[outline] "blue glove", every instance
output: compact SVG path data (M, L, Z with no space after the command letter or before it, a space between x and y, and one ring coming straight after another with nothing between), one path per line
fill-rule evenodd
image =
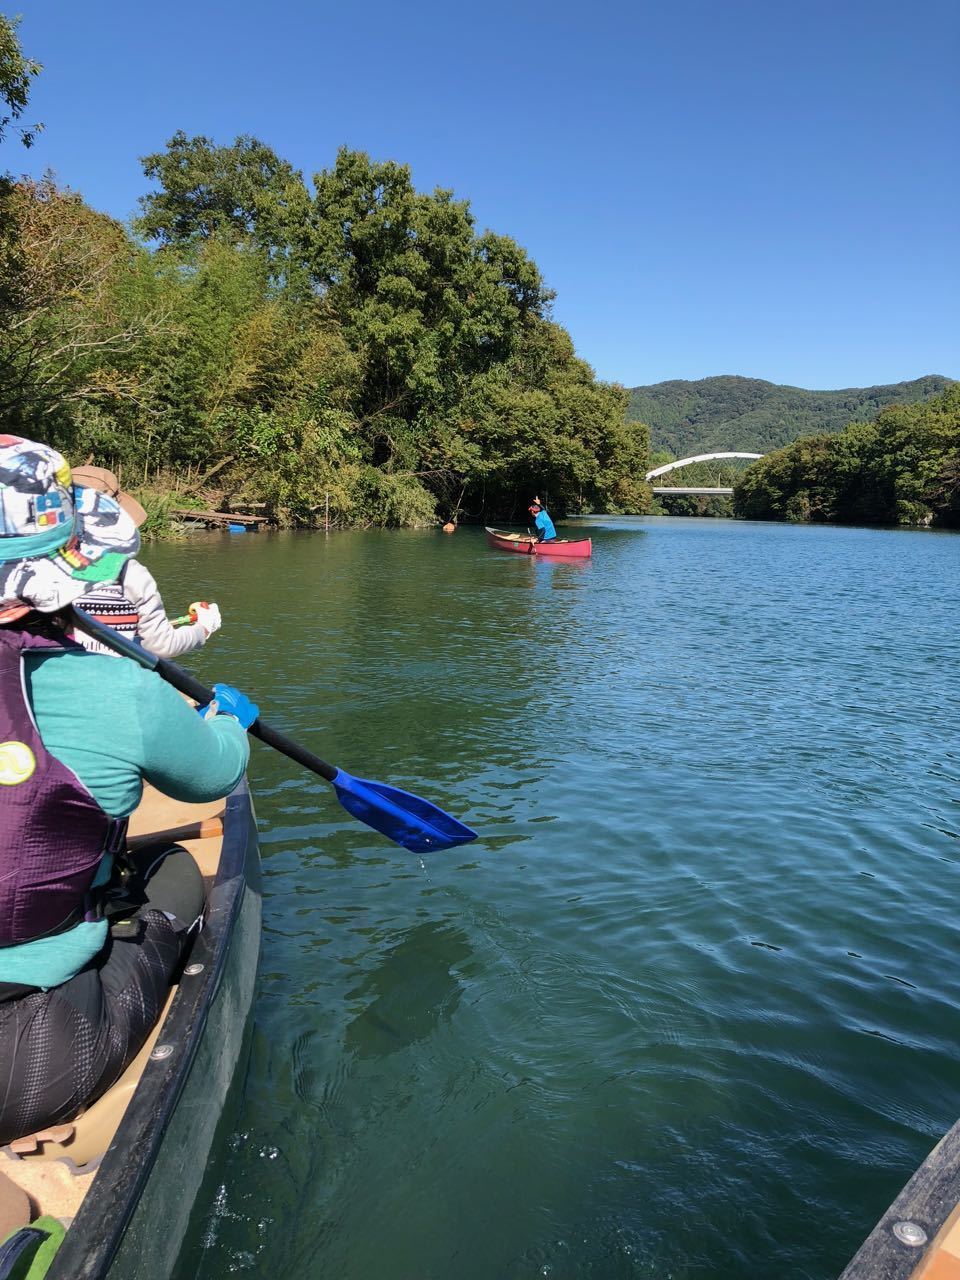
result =
M259 715L259 706L249 700L246 695L232 686L222 683L218 683L213 686L215 702L197 710L203 718L209 718L210 707L215 706L217 714L226 714L235 717L246 731Z

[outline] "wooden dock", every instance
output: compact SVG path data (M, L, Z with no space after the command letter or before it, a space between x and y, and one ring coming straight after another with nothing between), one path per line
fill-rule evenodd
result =
M266 516L253 516L227 512L220 512L189 509L171 509L170 514L177 519L190 520L205 524L208 527L217 527L224 528L231 524L242 525L254 531L259 530L267 521Z

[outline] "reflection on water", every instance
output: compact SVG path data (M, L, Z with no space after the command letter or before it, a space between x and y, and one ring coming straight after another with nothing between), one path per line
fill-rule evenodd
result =
M202 538L147 554L174 613L193 598L219 599L225 627L194 663L205 680L228 679L256 694L265 717L344 769L425 795L481 832L475 845L421 858L394 847L343 813L326 785L258 746L250 769L263 836L264 928L254 1046L241 1115L210 1174L179 1280L241 1272L366 1280L703 1278L833 1278L927 1150L960 1113L956 898L958 865L960 537L906 532L629 519L594 523L591 562L538 561L488 550L479 531Z

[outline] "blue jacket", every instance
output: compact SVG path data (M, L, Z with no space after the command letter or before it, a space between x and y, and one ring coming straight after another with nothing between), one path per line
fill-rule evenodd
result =
M543 537L539 540L544 541L549 541L556 538L556 530L551 518L545 510L542 510L535 516L534 523L537 529L543 531Z

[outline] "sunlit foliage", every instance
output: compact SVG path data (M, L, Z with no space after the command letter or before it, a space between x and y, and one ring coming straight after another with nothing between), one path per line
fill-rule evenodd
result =
M960 385L952 385L940 396L922 403L891 406L881 411L872 422L852 424L838 434L809 436L772 453L750 467L734 489L734 507L739 516L755 519L960 527Z
M50 181L13 184L6 207L12 232L0 268L0 306L7 322L0 334L0 426L49 438L72 458L109 465L129 484L225 502L260 502L285 523L310 523L323 505L340 524L422 524L449 517L506 518L523 515L531 494L540 493L559 514L572 510L643 511L648 504L646 427L624 423L625 391L598 381L550 315L551 293L526 251L508 237L477 229L468 204L448 191L417 192L407 167L346 150L307 187L300 174L262 143L246 136L225 147L177 132L164 151L144 157L144 173L158 185L143 198L133 234Z

